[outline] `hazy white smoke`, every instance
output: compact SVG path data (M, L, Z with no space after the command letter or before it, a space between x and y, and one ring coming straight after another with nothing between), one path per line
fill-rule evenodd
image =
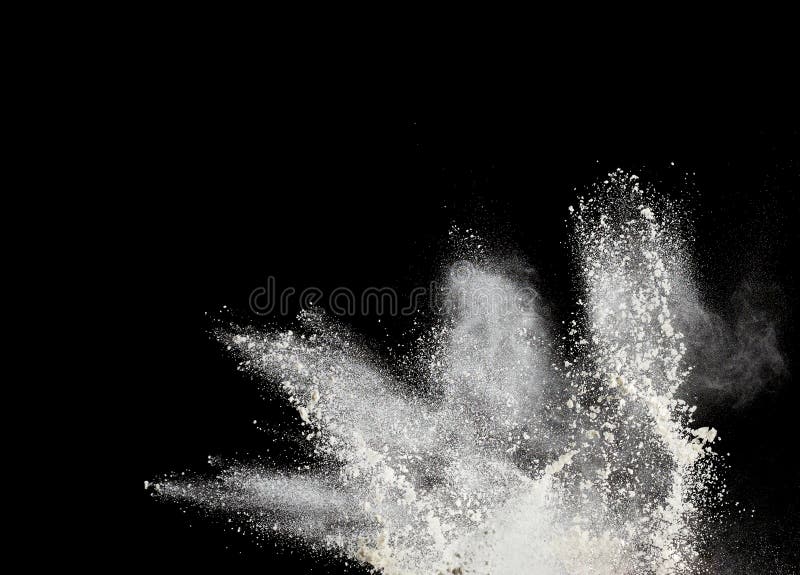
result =
M689 384L692 391L702 397L705 402L744 405L764 389L779 384L789 371L779 345L778 330L781 323L777 305L781 299L781 292L777 287L748 278L739 285L721 312L701 303L695 292L682 300L678 313L681 325L689 344L689 357L696 367Z

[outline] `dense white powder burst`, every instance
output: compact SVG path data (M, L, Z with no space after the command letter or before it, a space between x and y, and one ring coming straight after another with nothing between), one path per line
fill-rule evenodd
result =
M451 273L448 291L452 316L432 328L402 365L416 367L407 383L381 369L347 329L316 313L301 314L298 331L268 332L233 327L217 335L241 359L241 368L259 375L267 389L284 395L297 412L297 434L312 444L319 463L313 470L268 472L255 466L233 466L214 481L167 480L149 488L160 496L192 500L210 507L246 513L255 529L293 533L389 574L481 573L506 574L672 574L698 572L699 531L692 527L716 495L714 428L690 426L694 408L677 396L691 369L684 364L684 338L673 323L674 285L681 294L691 289L684 246L670 224L670 210L648 202L635 177L616 171L592 196L569 208L584 294L564 336L566 346L548 344L559 337L548 331L531 302L518 302L528 287L489 266L474 265L469 273Z

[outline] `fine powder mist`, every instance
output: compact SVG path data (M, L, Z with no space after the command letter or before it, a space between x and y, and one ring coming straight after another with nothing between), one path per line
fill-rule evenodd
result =
M679 314L681 298L697 298L680 211L663 200L655 202L633 176L617 171L569 209L576 278L582 293L574 313L556 328L544 321L532 289L505 265L466 242L443 287L447 314L414 338L413 352L391 359L391 371L344 325L318 312L303 312L292 332L225 325L215 336L271 394L281 394L297 413L293 434L313 452L314 465L289 468L237 463L221 469L214 479L181 476L145 484L155 497L192 502L214 512L234 514L250 531L304 538L306 549L322 548L387 574L672 574L714 572L703 552L707 525L722 512L724 485L715 470L724 463L712 448L719 440L715 428L693 426L694 407L682 397L682 385L691 379Z

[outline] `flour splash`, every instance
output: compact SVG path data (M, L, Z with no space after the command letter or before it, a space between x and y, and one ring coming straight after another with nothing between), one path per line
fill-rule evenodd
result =
M589 196L569 208L582 295L562 334L542 320L535 299L520 297L532 289L493 263L477 257L454 268L446 287L449 314L420 337L413 351L389 371L367 351L348 329L319 313L302 313L295 331L267 331L231 326L216 335L240 359L240 368L257 375L269 392L283 395L296 411L296 433L314 450L314 468L271 472L256 465L235 465L214 480L170 479L148 487L159 497L193 501L213 509L242 512L254 529L295 535L389 574L506 574L676 574L701 572L704 531L696 526L714 512L723 491L715 470L721 459L711 448L718 438L714 427L692 427L693 406L680 397L682 384L691 376L683 337L673 315L676 299L694 291L687 245L680 235L677 210L648 198L635 177L616 171Z

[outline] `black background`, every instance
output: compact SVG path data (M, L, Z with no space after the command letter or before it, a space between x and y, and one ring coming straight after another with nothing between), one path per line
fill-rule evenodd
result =
M621 115L600 110L558 111L549 106L493 113L371 104L358 99L321 105L313 93L276 102L242 84L223 89L202 84L159 105L157 122L139 156L145 179L135 200L146 214L134 236L138 267L144 271L142 291L144 336L138 358L143 371L141 414L135 430L141 441L141 476L131 483L133 490L167 472L204 469L208 454L247 456L273 446L268 435L257 431L251 421L285 418L280 403L262 399L253 384L208 336L209 315L260 325L267 321L248 311L248 295L271 275L280 287L348 287L391 286L403 291L431 280L449 224L473 225L525 254L537 272L536 281L556 320L565 315L576 296L568 262L566 207L592 184L617 167L630 170L665 194L684 195L694 215L699 271L712 301L726 302L742 276L753 275L781 287L779 339L791 372L796 371L798 130L792 127L758 125L729 112L666 115L638 110ZM731 455L730 496L758 509L755 518L736 522L719 542L722 555L739 545L782 546L785 562L796 552L799 476L794 462L798 395L793 375L771 383L756 399L742 406L725 405L697 413L718 428ZM146 569L228 566L270 572L336 572L335 562L305 558L288 547L254 542L180 507L158 503L143 494L136 557ZM354 317L349 321L381 347L399 343L409 326L405 318ZM768 564L745 566L741 557L730 572L771 572ZM289 325L292 317L269 317L270 322Z

